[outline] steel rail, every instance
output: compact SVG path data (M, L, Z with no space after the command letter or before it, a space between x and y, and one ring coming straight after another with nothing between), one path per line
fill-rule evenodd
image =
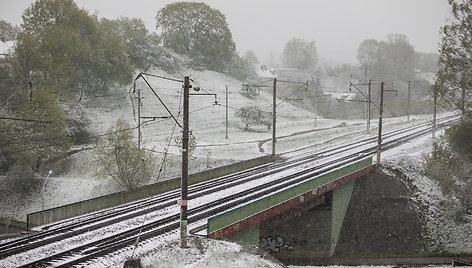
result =
M304 181L329 170L345 165L355 160L365 158L367 154L371 154L377 149L377 145L373 145L368 148L353 153L292 174L238 193L210 202L193 209L189 210L189 223L197 221L211 216L216 213L220 213L266 195L271 194L282 189ZM74 259L57 267L66 267L72 265L76 265L118 249L134 244L137 233L140 228L136 228L104 240L83 245L76 249L57 254L27 265L25 267L32 265L43 264L50 262L54 259L72 258ZM143 228L145 233L141 235L141 241L157 236L178 228L179 224L178 218L179 214L178 213L161 220L147 224ZM426 128L384 143L386 148L391 148L407 140L429 133L430 129ZM76 252L88 249L85 254L82 252L79 257L67 256ZM439 128L446 126L448 122L437 124ZM326 167L330 167L327 169L322 169Z
M40 267L56 260L67 259L72 260L57 267L69 267L86 261L99 255L121 248L131 245L136 241L136 236L142 231L139 241L142 241L175 229L179 226L179 212L165 218L146 224L141 227L134 228L109 237L85 244L73 249L67 250L27 264L19 267ZM272 193L279 190L312 178L312 177L335 168L345 165L357 159L363 158L366 156L359 156L357 152L353 154L337 159L291 174L268 183L263 184L241 192L236 193L189 210L189 223L194 222L235 207L239 205ZM330 169L321 169L328 166Z
M289 168L291 166L289 165L296 166L321 158L334 155L336 150L339 150L335 153L338 153L349 150L347 146L341 146L342 150L340 152L338 147L332 149L326 150L322 153L316 155L305 157L304 159L284 162L271 165L265 165L260 168L258 167L246 172L241 172L238 179L243 179L243 181L238 181L232 176L226 176L219 179L227 180L225 183L231 182L227 185L220 185L217 179L209 182L213 183L212 187L217 187L213 191L209 189L209 185L205 183L198 184L194 189L195 194L190 197L195 198L207 194L229 187L265 176L279 172L281 170ZM23 248L23 250L15 249L8 251L2 251L2 248L7 248L13 244L9 243L0 245L0 254L4 253L9 255L28 250L52 242L52 240L44 240L40 243L30 243L26 240L19 239L17 243L27 244ZM141 211L140 215L149 212L150 210L161 209L175 204L175 200L172 200L151 208ZM122 216L95 226L98 228L123 220L130 217ZM54 240L56 241L81 233L76 231L68 234L69 235L55 235L58 239ZM389 142L391 143L386 143L386 149L394 146L394 141ZM423 135L430 130L425 129L414 136ZM403 128L403 130L409 131L413 128L420 128L417 126ZM250 172L257 173L264 173L259 176L251 176ZM139 207L150 206L150 203L145 203L138 205ZM66 226L63 230L70 230L74 228L71 226ZM394 135L391 133L400 133L400 130L395 130L388 135ZM268 172L261 172L261 169L269 169ZM354 142L349 145L357 144L358 147L360 142ZM159 199L157 203L165 201L164 199ZM407 138L399 138L396 142ZM40 239L41 234L39 234L37 239ZM80 222L81 226L86 223ZM427 123L420 125L424 126L428 124ZM332 152L329 155L325 152ZM441 128L441 123L437 125ZM178 196L173 196L173 198L178 198ZM136 210L136 206L131 209ZM369 138L365 140L370 140L373 138ZM371 147L375 150L375 146ZM204 191L201 189L207 189Z

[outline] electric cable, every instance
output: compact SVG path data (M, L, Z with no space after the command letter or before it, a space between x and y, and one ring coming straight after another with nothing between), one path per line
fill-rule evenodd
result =
M165 164L165 161L167 156L168 150L170 146L177 124L175 123L171 134L169 140L168 144L165 150L164 155L162 162L161 167L158 174L157 180L159 180L161 172ZM181 113L182 109L182 100L183 92L181 91L179 103L179 110L177 115L177 119L178 119Z
M0 109L3 108L6 103L17 94L24 88L28 85L30 85L30 87L32 87L31 80L29 82L25 84L16 91L10 96L0 105Z

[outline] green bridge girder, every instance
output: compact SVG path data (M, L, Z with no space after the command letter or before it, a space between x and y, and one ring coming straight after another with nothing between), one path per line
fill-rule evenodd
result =
M372 165L372 157L368 157L336 169L316 176L303 182L250 203L220 214L208 219L207 228L208 237L219 239L227 239L259 245L259 227L261 223L275 216L291 209L303 203L323 195L328 192L333 191L331 235L331 254L334 252L341 228L344 217L351 197L355 179L368 173Z

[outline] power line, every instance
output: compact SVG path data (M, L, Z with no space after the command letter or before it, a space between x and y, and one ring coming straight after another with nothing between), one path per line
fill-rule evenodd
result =
M53 121L38 120L30 119L16 118L4 117L0 117L0 120L9 120L18 121L31 122L38 123L49 124L53 124Z
M183 127L180 124L165 104L152 87L149 83L144 77L144 76L142 75L146 73L141 73L136 77L135 81L140 78L141 78L145 81L147 85L158 99L167 111L177 124L179 127ZM147 75L163 79L178 82L183 82L183 81L156 75L145 74ZM139 110L139 107L138 108Z
M5 100L0 106L0 108L3 108L6 103L17 94L24 88L28 85L32 88L32 82L31 80L29 81L21 87Z
M140 78L138 77L143 75L159 78L162 79L176 82L183 83L183 80L181 80L174 78L166 77L158 75L150 74L142 72L143 73L138 74L138 76L136 79Z

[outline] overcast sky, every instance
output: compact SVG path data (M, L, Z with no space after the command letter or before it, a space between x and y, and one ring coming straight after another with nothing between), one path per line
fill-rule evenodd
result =
M254 51L261 61L268 61L271 55L278 59L287 41L295 37L316 41L318 54L321 58L341 62L356 63L357 48L362 41L366 39L384 40L389 33L401 33L406 35L416 51L425 52L437 52L440 36L440 27L447 23L450 13L450 8L446 0L201 0L212 7L218 9L225 15L238 50L242 56L248 50ZM166 0L75 0L79 7L87 9L91 13L98 13L99 17L104 17L112 19L122 16L142 19L150 31L154 31L156 12L167 4L176 1ZM30 6L33 0L0 0L0 18L14 25L18 25L22 23L21 15L26 8Z

